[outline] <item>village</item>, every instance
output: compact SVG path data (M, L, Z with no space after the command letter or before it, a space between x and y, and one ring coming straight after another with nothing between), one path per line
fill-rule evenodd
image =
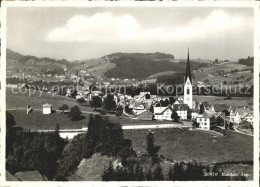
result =
M177 123L187 127L210 131L212 130L223 133L225 135L228 130L235 130L239 132L251 135L253 134L253 108L244 100L235 100L223 98L216 100L212 99L212 100L203 101L203 97L193 95L192 79L190 66L189 55L188 53L184 87L184 95L176 97L171 96L153 95L148 91L142 91L137 95L132 96L128 94L120 93L104 93L104 90L99 90L92 87L86 87L76 90L72 88L66 88L63 95L66 97L74 98L82 105L87 108L95 108L94 111L98 108L101 114L105 114L108 112L104 106L104 102L109 95L112 104L108 111L116 114L116 115L131 119L131 121L140 122L137 124L142 124L142 120L146 124L151 124L160 127L156 122L162 122L165 124ZM52 107L52 103L47 103L43 105L43 114L51 114L53 110ZM26 84L18 84L17 88L31 89L30 85ZM56 89L47 90L47 88L41 89L49 94L58 93ZM31 107L27 106L27 115L32 111ZM71 80L75 79L74 75Z

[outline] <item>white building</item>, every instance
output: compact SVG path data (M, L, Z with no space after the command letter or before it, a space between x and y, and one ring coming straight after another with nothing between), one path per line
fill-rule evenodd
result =
M238 107L240 108L236 108L233 112L233 110L230 111L230 121L235 123L239 123L250 114L251 114L251 112L249 108L245 107ZM250 123L250 118L248 118L248 119ZM253 119L252 120L253 122Z
M51 114L52 112L52 105L47 103L43 105L43 114Z
M195 109L191 110L191 119L194 120L198 117L199 113L199 110L198 109Z
M186 73L185 77L184 90L184 104L187 104L189 107L191 109L193 105L192 98L192 80L190 67L189 56L189 48L188 50L188 55L187 60Z
M154 107L154 119L159 120L172 120L171 116L173 112L173 110L169 107Z
M210 130L210 116L206 113L202 114L199 114L196 121L197 121L198 124L199 122L199 126L201 129Z
M138 102L134 103L133 109L133 113L136 115L138 115L143 112L146 111L146 110L143 104L142 104Z

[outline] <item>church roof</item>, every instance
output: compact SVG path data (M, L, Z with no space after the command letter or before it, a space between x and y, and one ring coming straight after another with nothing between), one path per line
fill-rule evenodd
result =
M191 71L190 67L189 54L189 48L188 50L187 63L186 69L185 80L185 84L187 80L187 78L189 78L189 79L192 84Z

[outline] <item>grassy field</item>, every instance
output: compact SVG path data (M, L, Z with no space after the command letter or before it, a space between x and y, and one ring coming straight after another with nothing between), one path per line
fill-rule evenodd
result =
M154 134L155 145L161 146L159 154L163 155L174 160L187 162L191 160L196 160L205 164L215 163L229 161L234 161L253 160L253 137L236 133L237 132L231 132L225 137L212 135L207 132L197 131L190 131L187 129L157 129L153 130ZM134 149L141 152L145 152L146 148L146 135L148 132L148 130L124 130L125 137L132 140L133 145Z
M221 82L225 81L229 84L233 84L234 81L236 81L236 78L241 76L242 74L245 78L246 79L250 77L253 77L253 73L250 71L241 72L229 74L225 77L219 76L217 72L222 70L227 71L235 70L236 69L241 70L249 67L240 64L237 62L227 62L215 66L202 68L200 69L203 69L203 73L199 72L194 72L194 74L195 78L193 80L195 81L193 82L202 81L202 82L207 79L209 80L211 84L218 84ZM251 81L252 83L252 78L249 82Z
M17 108L26 110L26 106L28 105L32 107L33 108L42 109L42 105L46 103L52 104L54 110L57 110L62 104L66 104L70 107L77 105L79 106L81 110L89 111L93 111L93 109L85 106L81 106L79 103L78 104L74 98L70 98L58 95L53 95L45 92L41 93L37 91L36 93L30 95L29 90L22 89L22 92L26 92L24 94L20 93L16 94L12 92L11 88L6 88L6 108L9 109L17 109ZM14 88L15 92L19 90Z
M26 111L18 110L20 111L17 110L13 111L9 111L14 117L16 122L16 126L23 127L23 129L32 130L36 130L34 129L41 130L54 130L56 126L56 124L59 124L61 130L62 129L80 129L84 126L87 126L89 119L90 114L82 114L82 119L78 121L72 121L68 115L66 114L62 114L59 112L53 113L48 115L44 115L43 116L42 111L34 111L28 115L27 116Z

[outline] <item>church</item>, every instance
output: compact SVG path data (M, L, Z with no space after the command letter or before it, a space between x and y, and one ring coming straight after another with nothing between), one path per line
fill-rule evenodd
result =
M188 50L187 63L186 68L186 72L184 80L184 104L187 104L189 107L189 109L192 109L193 104L192 95L193 97L192 92L192 80L190 64L189 57L189 48Z

